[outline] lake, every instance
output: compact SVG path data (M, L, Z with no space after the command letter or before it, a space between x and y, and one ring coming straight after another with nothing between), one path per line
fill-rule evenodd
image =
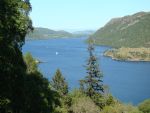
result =
M59 68L62 72L69 84L70 89L74 88L79 87L79 80L85 77L86 75L85 65L86 65L88 57L87 45L85 42L86 37L81 37L83 38L66 38L54 39L40 40L36 40L26 41L25 46L24 44L23 51L24 53L29 52L31 52L34 57L44 62L44 63L39 64L39 69L43 74L46 78L47 77L50 81L56 70L57 69ZM103 73L104 76L103 81L104 79L104 84L109 86L110 91L112 94L114 96L123 102L127 103L131 103L135 105L144 100L145 99L150 98L150 62L126 62L116 61L102 55L105 50L109 48L108 47L100 46L96 46L96 50L95 52L98 58L100 64L100 68Z

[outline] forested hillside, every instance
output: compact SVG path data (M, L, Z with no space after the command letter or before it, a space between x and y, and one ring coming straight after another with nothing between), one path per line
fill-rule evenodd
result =
M125 17L111 19L105 26L101 28L92 35L89 37L95 39L95 43L99 45L105 45L115 47L123 47L121 46L128 47L150 47L150 12L140 12L132 15L124 16Z
M26 37L29 38L39 39L50 38L66 37L71 37L73 34L70 33L62 30L60 31L56 31L46 28L37 28L39 27L36 28L35 27L33 31L28 33Z

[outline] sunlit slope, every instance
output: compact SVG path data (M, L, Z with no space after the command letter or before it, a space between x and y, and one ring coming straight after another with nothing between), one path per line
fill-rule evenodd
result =
M135 14L127 16L126 16L119 18L115 18L111 20L103 27L98 30L92 35L91 34L90 38L94 38L96 44L101 45L105 45L115 47L123 47L121 46L128 47L150 47L150 12L140 12Z

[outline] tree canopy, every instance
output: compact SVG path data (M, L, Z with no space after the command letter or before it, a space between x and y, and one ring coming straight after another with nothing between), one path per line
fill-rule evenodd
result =
M51 83L52 87L62 95L66 95L68 92L68 85L66 81L65 80L65 79L62 74L60 70L58 69L57 69L55 74L53 78L52 79Z
M84 79L80 80L80 88L84 93L95 101L95 103L100 105L101 107L100 103L101 104L99 100L102 95L103 91L104 93L103 83L103 79L102 81L103 76L101 71L100 71L98 62L96 57L93 52L94 52L94 48L93 43L90 43L88 48L89 54L89 58L86 66L87 74L87 75Z
M22 47L25 42L25 37L28 32L33 29L32 27L32 23L29 17L29 13L31 9L31 5L29 1L30 0L1 0L0 3L0 82L0 112L5 113L9 112L14 113L40 113L44 112L45 113L51 112L55 109L54 108L55 105L59 105L59 101L57 100L58 94L56 91L51 91L49 81L45 78L43 76L38 70L33 58L30 54L27 54L26 59L25 57L26 60L23 59L22 50L21 52Z

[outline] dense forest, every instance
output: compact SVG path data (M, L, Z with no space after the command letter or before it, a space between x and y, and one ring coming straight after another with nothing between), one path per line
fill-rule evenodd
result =
M109 93L108 89L104 83L103 85L103 76L102 72L99 68L99 65L97 61L97 58L94 53L94 46L91 42L88 47L89 57L87 61L86 66L87 75L81 80L79 80L80 87L77 89L69 90L69 86L62 73L60 69L58 69L50 82L47 78L46 79L43 75L38 69L38 64L29 52L23 56L22 47L25 43L26 34L33 30L32 23L31 19L29 18L29 14L32 8L29 0L1 0L0 5L0 113L150 113L150 100L146 100L142 103L137 106L129 105L122 103L116 99Z

